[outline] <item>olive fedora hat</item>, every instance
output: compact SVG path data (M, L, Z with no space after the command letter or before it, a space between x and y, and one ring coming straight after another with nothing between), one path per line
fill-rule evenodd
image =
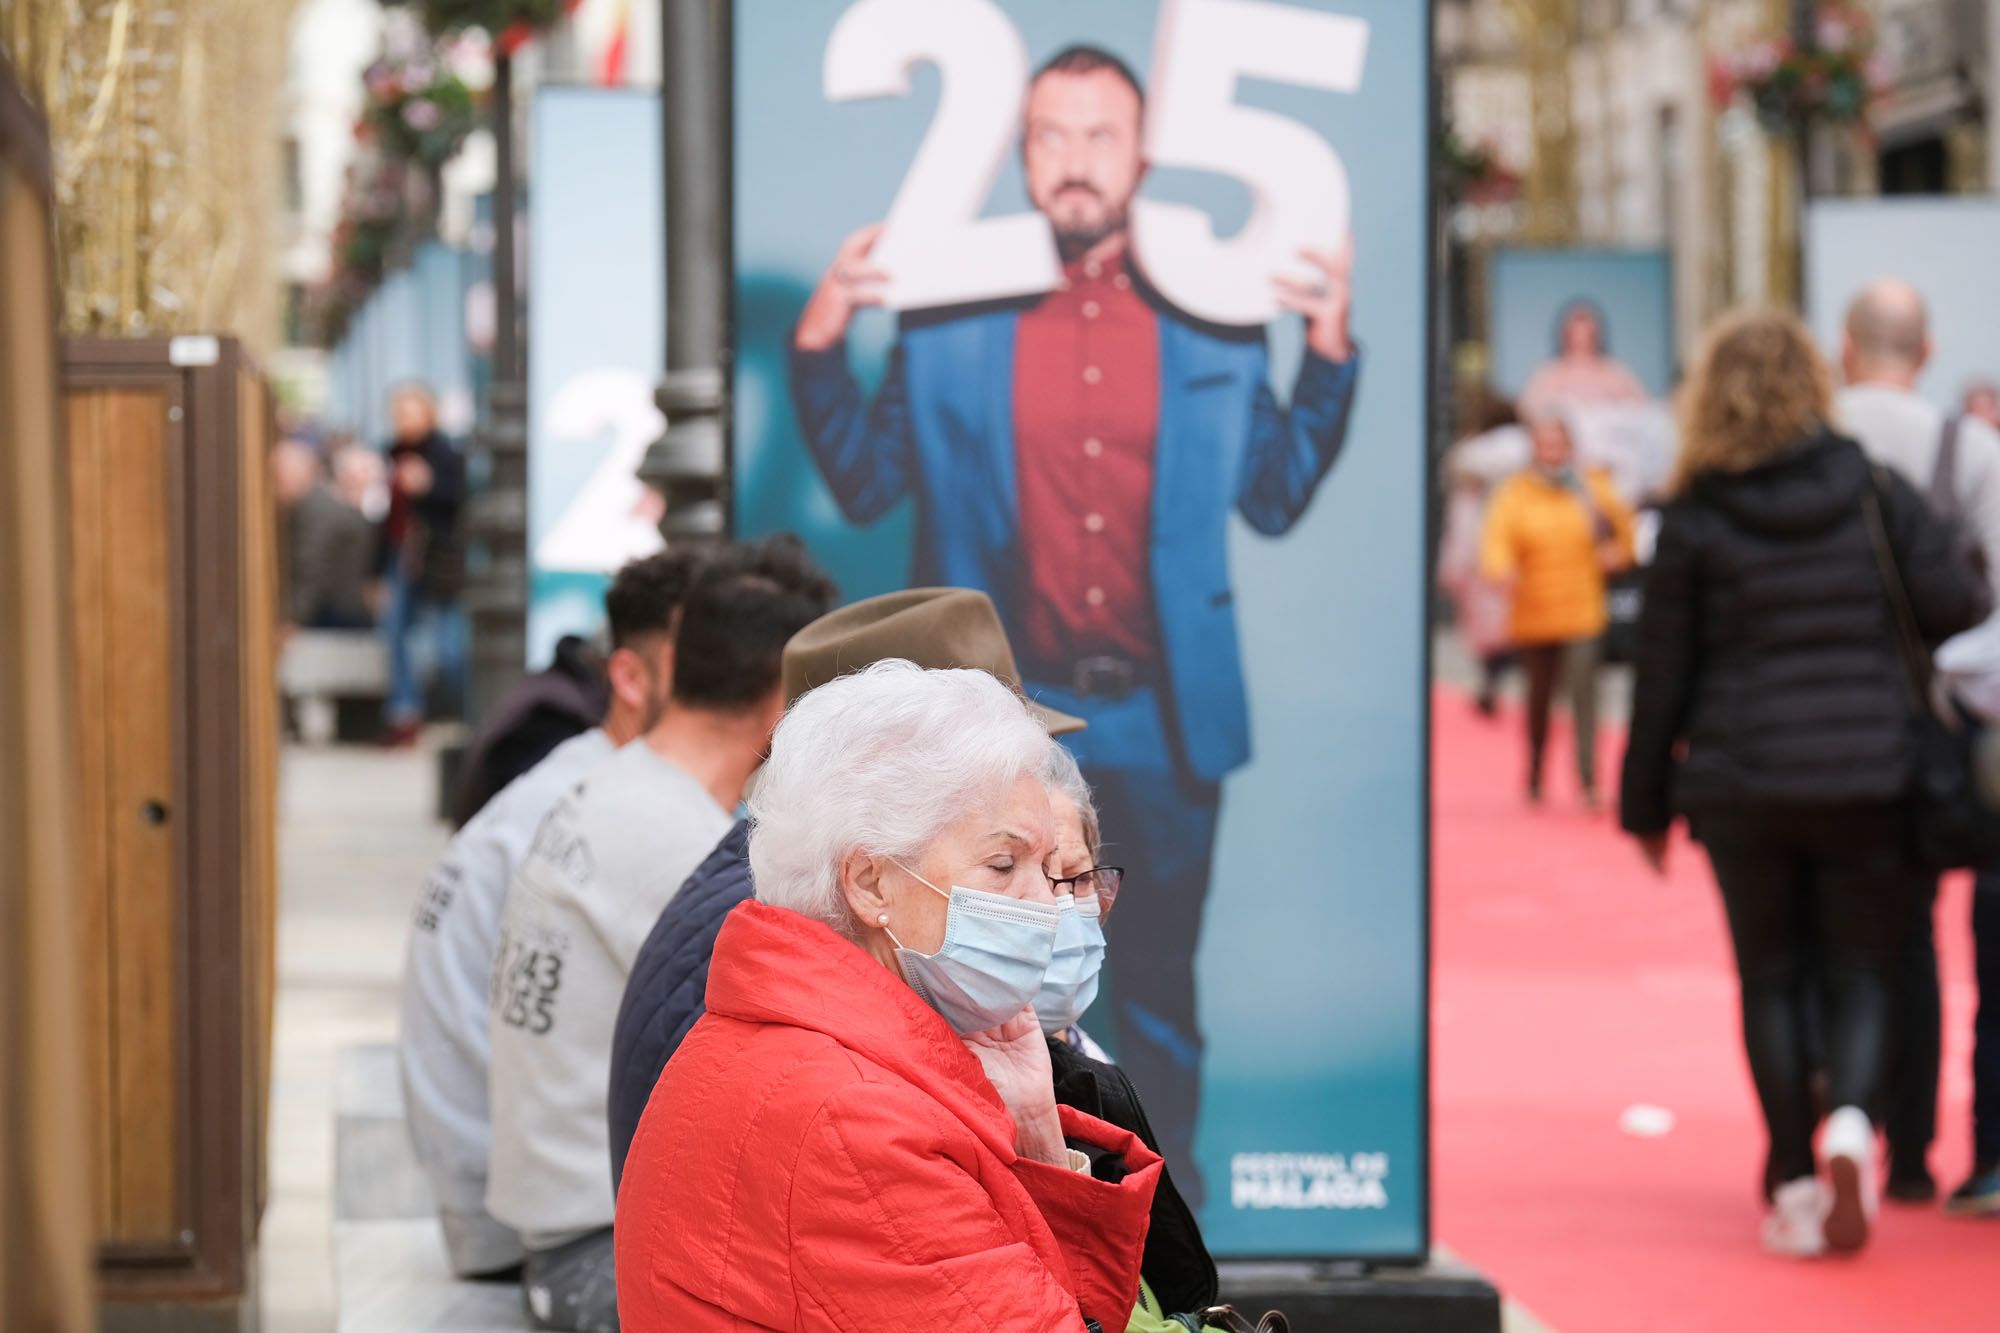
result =
M903 658L927 669L971 668L986 671L1019 693L1022 687L1016 660L993 604L985 594L973 589L932 587L904 590L866 599L835 610L812 622L790 639L783 654L783 681L788 706L809 690L878 661ZM1084 721L1026 698L1026 706L1052 737L1083 730Z

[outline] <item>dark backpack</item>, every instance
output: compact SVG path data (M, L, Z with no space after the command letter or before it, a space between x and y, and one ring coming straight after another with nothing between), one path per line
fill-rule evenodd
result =
M1937 516L1950 526L1952 552L1963 568L1974 574L1983 587L1991 588L1991 575L1985 549L1959 498L1957 481L1959 447L1964 417L1954 414L1945 419L1927 495L1930 507Z

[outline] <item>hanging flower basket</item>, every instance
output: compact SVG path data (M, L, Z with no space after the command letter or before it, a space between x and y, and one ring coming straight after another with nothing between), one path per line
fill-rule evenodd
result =
M369 138L389 155L415 161L435 171L452 157L478 123L476 100L470 88L454 73L427 54L408 61L381 60L370 66L363 75L366 92L363 115Z
M1864 121L1872 99L1889 85L1893 74L1878 50L1873 19L1865 9L1849 0L1824 0L1819 9L1814 49L1802 51L1788 38L1765 38L1737 51L1717 57L1711 68L1711 89L1720 108L1740 96L1747 98L1767 132L1782 133L1807 125L1852 126Z
M513 49L532 36L552 26L565 14L576 7L577 0L407 0L432 34L442 35L473 28L481 29L498 37L504 49Z
M1448 130L1437 141L1435 160L1439 189L1449 202L1484 205L1508 202L1520 195L1522 180L1501 163L1498 154L1487 144L1467 142Z
M339 219L330 238L331 265L327 276L309 294L309 322L323 346L336 345L355 313L363 306L407 248L415 229L423 225L413 220L409 203L411 176L405 160L365 149L350 168L342 199ZM356 127L357 138L371 138L371 123L366 117Z

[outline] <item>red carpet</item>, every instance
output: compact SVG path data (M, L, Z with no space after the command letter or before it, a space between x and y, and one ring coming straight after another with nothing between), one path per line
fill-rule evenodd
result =
M1947 1220L1934 1210L1885 1207L1871 1248L1853 1260L1804 1263L1767 1257L1758 1247L1756 1185L1765 1144L1737 1034L1737 1002L1719 904L1698 848L1677 844L1668 880L1655 879L1610 816L1581 812L1568 777L1568 734L1557 734L1548 807L1530 812L1520 797L1524 747L1518 715L1483 721L1461 696L1441 691L1436 702L1435 1190L1438 1237L1559 1333L1605 1330L2000 1330L2000 1223ZM1967 1170L1971 980L1965 882L1949 883L1938 910L1948 1009L1941 1135L1931 1163L1948 1190ZM1676 1124L1665 1136L1639 1139L1620 1129L1621 1114L1636 1104L1670 1109ZM1601 769L1613 790L1623 737L1608 736Z

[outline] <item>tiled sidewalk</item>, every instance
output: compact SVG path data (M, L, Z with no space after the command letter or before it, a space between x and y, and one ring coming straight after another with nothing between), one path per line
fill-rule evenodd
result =
M270 1165L270 1196L262 1229L261 1278L265 1333L331 1333L335 1326L333 1252L335 1107L338 1052L354 1045L392 1042L409 909L424 873L445 843L449 830L433 819L435 762L428 750L292 749L285 752L281 773L281 899Z

